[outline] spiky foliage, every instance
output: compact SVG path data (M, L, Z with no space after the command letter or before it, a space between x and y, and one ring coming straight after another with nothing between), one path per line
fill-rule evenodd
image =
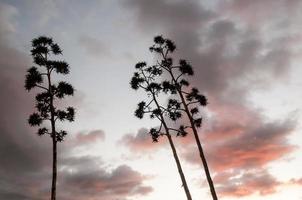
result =
M28 120L29 124L32 126L39 126L45 121L51 121L53 117L55 123L58 118L61 121L67 120L68 121L74 121L74 108L69 107L65 110L59 110L55 107L54 102L56 98L61 99L67 96L73 95L74 91L73 87L68 83L62 81L57 84L53 84L51 81L51 77L53 76L53 72L59 73L65 75L69 74L69 65L65 61L49 60L50 56L62 54L62 51L58 44L54 43L52 38L41 36L32 40L32 49L31 51L34 62L39 68L34 66L28 69L26 76L25 83L25 89L29 91L34 88L38 88L42 91L36 95L36 106L37 112L33 113ZM67 134L61 134L60 131L56 132L50 131L45 127L38 130L38 135L48 134L52 137L57 138L62 138ZM63 141L61 139L56 141Z
M207 98L202 94L200 94L197 88L191 87L189 82L187 78L194 75L193 69L190 63L184 59L180 59L178 63L174 64L172 57L172 54L176 48L175 44L171 40L164 38L161 36L156 36L154 39L154 44L150 47L150 51L157 54L157 68L161 69L164 75L161 77L169 77L168 80L164 80L162 83L163 91L167 94L172 95L176 99L171 99L168 105L169 115L168 115L171 120L175 121L181 117L183 112L187 117L189 121L187 125L181 124L176 130L178 136L186 136L188 133L187 129L191 129L194 135L199 152L200 157L204 166L205 171L210 188L213 200L217 200L217 197L214 186L203 151L198 135L197 128L201 127L202 123L202 118L200 112L200 108L206 106L208 103ZM187 120L182 120L183 124Z
M163 89L160 83L156 82L157 78L161 75L162 71L158 66L149 66L144 62L140 62L135 65L136 71L130 81L131 88L135 90L142 89L147 93L147 95L151 99L147 102L143 101L138 104L137 108L134 113L136 117L142 119L146 113L149 114L150 118L156 118L162 122L162 117L165 112L165 108L159 105L157 98L160 93ZM157 142L160 135L160 130L157 128L152 128L149 132L154 142ZM162 128L162 125L159 127Z
M35 88L40 89L35 98L36 104L36 112L30 115L28 122L31 126L39 126L37 133L39 136L48 135L52 138L53 144L53 174L51 200L56 200L56 146L57 142L62 142L67 134L67 132L63 130L57 130L56 124L57 120L62 121L66 120L72 122L74 119L75 111L73 107L68 107L65 109L58 109L55 104L55 102L67 96L72 96L74 92L73 86L63 81L56 84L51 81L54 73L65 75L69 74L69 65L64 61L50 59L62 54L62 51L58 44L53 42L52 38L41 36L32 40L32 47L31 52L34 62L38 67L34 66L28 69L25 79L25 89L29 91ZM50 128L48 128L46 122L50 122ZM39 127L43 124L46 127Z
M161 84L163 92L174 96L173 98L169 100L167 110L169 118L174 122L182 117L182 113L186 113L186 109L193 111L188 113L191 115L194 124L188 125L181 124L179 128L174 129L177 133L178 136L187 136L187 130L185 129L192 128L193 125L200 128L202 120L198 106L207 106L207 100L205 96L199 93L199 91L195 88L191 88L191 92L188 92L190 85L189 81L187 79L188 76L193 76L194 74L193 68L189 62L181 58L178 63L174 64L173 58L171 56L174 51L175 51L176 47L172 41L161 36L156 36L154 39L154 44L149 48L151 52L157 54L157 58L159 58L155 67L159 70L161 70L164 75L162 78L170 77L170 80L163 80ZM180 94L186 99L183 99L178 95ZM178 125L180 122L178 120Z
M181 103L175 99L169 99L166 105L160 104L158 97L162 94L170 92L176 93L176 89L174 85L167 81L160 82L161 74L162 76L163 71L159 65L147 66L146 62L140 62L135 65L136 71L133 75L130 82L131 88L135 90L142 89L147 93L147 97L149 97L149 100L138 103L137 108L134 113L135 117L142 119L146 113L152 119L156 119L160 121L160 126L156 128L151 128L149 132L154 142L157 142L160 136L166 135L163 125L164 123L167 125L167 129L171 132L171 131L176 132L178 136L183 136L186 134L178 134L181 132L183 133L184 131L180 131L168 126L168 122L164 122L169 118L175 121L180 118L181 118L182 114L180 110L181 108Z

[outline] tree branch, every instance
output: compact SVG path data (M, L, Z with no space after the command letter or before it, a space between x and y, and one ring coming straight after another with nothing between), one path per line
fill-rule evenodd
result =
M186 104L188 106L192 104L200 103L197 101L192 101L194 102L190 102Z
M43 89L47 91L49 91L47 88L37 84L34 85L37 87Z

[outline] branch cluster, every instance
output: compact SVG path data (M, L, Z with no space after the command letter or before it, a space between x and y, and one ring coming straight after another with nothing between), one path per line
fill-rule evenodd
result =
M133 76L130 83L131 87L135 90L141 89L147 93L147 96L152 99L147 102L143 101L139 103L134 115L141 119L147 112L151 118L157 118L162 124L157 128L152 128L150 131L153 141L158 141L158 137L163 134L161 131L163 120L169 119L173 121L178 121L182 116L184 111L185 112L190 115L195 127L200 127L202 122L202 118L200 115L199 107L208 105L207 99L204 95L199 93L198 89L190 87L190 83L187 79L188 76L193 76L194 72L190 63L184 59L180 59L176 65L170 55L175 51L176 47L172 41L161 36L156 36L154 39L154 44L148 49L153 53L157 54L159 57L155 65L149 66L144 62L140 62L135 65L136 71ZM187 136L187 128L191 128L192 124L188 125L181 124L177 129L168 127L170 128L168 129L176 132L178 136ZM157 100L158 95L163 93L171 96L165 106L159 104ZM171 77L168 79L164 79L167 77Z
M74 89L72 85L64 81L60 81L60 82L56 84L52 84L51 79L53 71L54 72L65 75L69 74L69 65L64 61L48 59L52 56L56 56L62 54L62 51L58 44L53 42L52 38L42 36L32 40L32 48L31 52L34 62L38 67L32 66L27 72L25 79L25 88L28 92L34 88L38 88L42 91L36 95L36 109L38 110L29 116L28 123L32 126L40 126L45 120L49 120L54 127L57 120L63 121L66 120L70 122L74 120L75 111L73 107L68 107L64 110L58 109L54 106L55 99L61 99L67 96L72 96L74 93ZM63 139L67 134L67 132L63 130L59 131L49 130L45 127L41 127L43 128L39 128L37 134L41 136L42 135L48 134L52 137L54 137L56 141L63 141ZM39 71L38 66L40 69Z

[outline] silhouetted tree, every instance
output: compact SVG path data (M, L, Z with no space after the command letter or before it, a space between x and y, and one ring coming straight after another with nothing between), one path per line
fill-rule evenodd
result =
M140 119L144 117L144 114L148 113L152 119L155 118L159 120L160 124L159 128L151 128L149 132L154 142L157 142L160 136L165 136L167 137L174 156L175 160L181 179L187 199L190 200L192 199L179 159L170 132L171 131L166 122L165 115L174 113L175 118L180 118L180 112L174 112L173 108L168 107L170 106L165 107L161 105L158 99L159 94L163 91L161 84L156 82L156 78L162 74L162 69L157 66L149 66L144 62L140 62L135 65L136 71L133 76L130 83L132 88L136 90L140 88L144 90L149 98L149 102L145 102L143 101L139 103L134 115ZM173 46L171 46L169 50L173 51Z
M66 82L61 81L56 84L53 83L52 77L54 73L65 75L69 74L69 65L64 61L53 60L55 56L62 54L62 51L58 44L53 42L52 38L41 36L32 40L32 47L31 52L34 62L39 68L33 66L27 70L25 85L25 89L29 91L34 88L38 88L41 92L36 95L36 107L37 111L30 115L28 122L30 126L38 126L40 127L37 132L38 135L48 135L52 138L53 150L53 166L51 194L51 200L55 200L56 198L57 161L57 142L62 142L67 133L65 130L56 131L56 124L57 120L62 121L66 120L70 121L74 121L74 116L75 112L73 107L68 107L64 110L58 109L55 104L55 102L69 95L73 95L74 91L73 86ZM41 127L44 121L50 121L50 131L46 126Z
M190 63L185 60L179 60L178 64L173 64L173 60L171 55L176 47L174 43L171 40L163 38L162 36L156 36L154 39L154 45L150 49L151 52L155 52L159 58L155 67L159 70L165 72L162 77L170 77L170 79L162 82L162 88L164 92L169 93L173 96L177 96L177 99L170 99L169 104L174 108L174 112L178 114L176 115L181 115L182 112L186 113L189 121L189 126L182 125L177 129L178 135L182 136L186 136L187 132L187 129L192 129L199 152L200 157L202 162L210 189L213 200L217 200L217 197L206 159L201 144L197 130L201 126L202 118L199 113L199 107L207 106L207 99L204 95L200 94L197 88L191 87L189 81L184 77L189 76L193 76L194 72ZM175 120L175 117L179 117L173 114L169 114L170 119ZM171 51L171 45L173 48Z

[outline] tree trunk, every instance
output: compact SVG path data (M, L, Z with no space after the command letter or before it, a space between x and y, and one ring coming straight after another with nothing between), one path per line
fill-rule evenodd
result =
M194 128L193 131L194 135L198 148L200 157L202 161L206 175L207 179L211 192L213 200L217 200L218 199L216 193L215 189L214 184L211 177L207 162L202 148L199 138L196 128Z
M203 164L206 176L210 189L213 200L217 200L218 199L216 193L213 181L212 180L208 166L200 141L198 133L196 128L192 117L185 100L181 91L178 90L178 92L180 96L186 112L188 117L190 121L191 126L193 131L196 143L198 147L199 153L199 155L202 161L202 165Z
M192 200L190 192L188 187L186 181L181 165L175 148L171 135L169 133L165 136L167 136L170 146L172 150L173 154L178 170L179 173L182 181L185 192L188 200Z
M160 114L161 120L165 129L166 135L168 139L170 146L172 150L173 154L181 179L185 192L187 199L188 200L192 200L192 198L187 184L186 179L184 174L178 157L177 152L172 139L171 135L170 135L168 127L165 122L164 118L162 114ZM161 109L159 103L158 103L155 95L153 93L152 95L158 109Z
M201 145L197 130L193 120L192 116L186 103L186 101L180 88L177 88L177 91L180 97L185 109L185 111L189 119L194 135L196 143L198 147L199 153L202 163L204 167L205 172L208 184L209 184L210 189L213 200L218 200L215 189L214 184L211 177L207 162ZM173 71L169 71L170 74L174 83L178 83L177 82L172 72Z
M56 135L55 120L55 116L54 99L54 95L52 89L50 72L51 71L47 70L48 83L48 87L50 95L50 106L51 120L50 118L51 124L51 134L53 146L53 150L52 175L51 197L51 200L56 200L56 188L57 170L57 142ZM45 57L47 61L47 54Z
M57 171L57 143L55 139L53 137L53 158L52 175L52 179L51 196L51 200L56 200L56 187Z

